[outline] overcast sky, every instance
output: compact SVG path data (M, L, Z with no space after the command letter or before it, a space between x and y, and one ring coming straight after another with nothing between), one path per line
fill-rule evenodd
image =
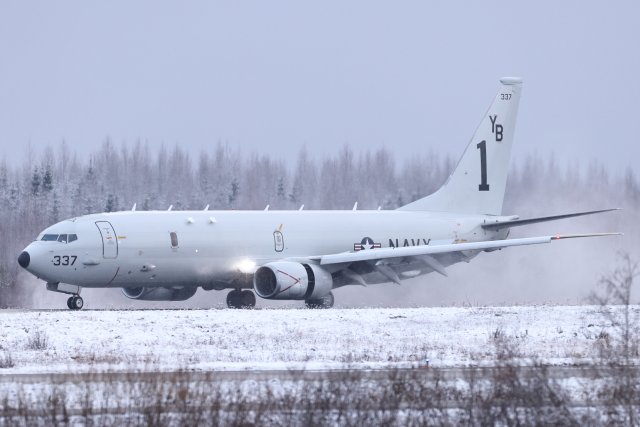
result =
M65 140L82 154L92 151L109 135L115 142L145 140L152 145L179 143L197 152L220 141L292 160L303 143L318 156L333 152L347 142L353 147L392 148L400 159L432 149L458 158L496 92L499 76L520 75L525 81L516 136L515 156L554 153L562 163L573 158L584 163L596 158L615 168L633 165L640 153L640 2L537 1L533 2L391 2L209 1L170 2L154 1L75 1L3 1L0 5L0 154L12 160L23 160L28 143L38 152L44 146Z

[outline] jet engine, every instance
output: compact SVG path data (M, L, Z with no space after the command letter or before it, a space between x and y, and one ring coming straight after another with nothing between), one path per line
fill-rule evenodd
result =
M332 274L327 271L318 265L297 263L297 262L282 261L278 262L269 263L257 269L254 275L254 288L256 293L261 297L267 299L280 299L301 300L316 299L325 296L332 290L333 284Z
M135 288L122 288L122 293L128 298L137 300L154 301L183 301L192 297L197 292L197 287L186 287L178 288L156 287L151 288L143 287L137 287Z

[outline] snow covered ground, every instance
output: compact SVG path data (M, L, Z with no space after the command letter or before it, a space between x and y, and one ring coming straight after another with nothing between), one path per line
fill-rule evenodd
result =
M287 369L299 368L314 369L397 366L419 364L428 358L432 367L491 365L496 361L496 343L507 340L525 364L534 360L555 365L588 363L597 358L603 340L615 339L615 329L596 306L542 306L503 307L358 309L310 310L298 309L233 310L225 309L203 310L72 311L31 311L7 310L0 312L0 374L133 370L170 370L183 369L206 370ZM631 310L640 311L635 305Z

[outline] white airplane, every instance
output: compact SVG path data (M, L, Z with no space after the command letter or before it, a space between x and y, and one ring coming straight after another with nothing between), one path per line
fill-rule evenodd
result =
M612 209L528 219L501 215L522 81L518 78L502 78L497 94L455 169L444 185L435 193L394 210L380 210L318 211L303 210L289 211L207 211L134 211L93 214L62 221L44 230L18 257L19 265L46 282L47 290L70 294L67 304L70 309L83 308L81 288L121 288L126 297L138 300L182 301L192 297L200 286L205 290L232 289L226 297L230 308L255 307L255 293L265 299L304 300L308 307L332 307L334 300L332 290L347 285L367 285L388 282L400 283L404 279L432 272L447 276L446 267L462 261L468 261L479 254L513 246L540 244L568 238L610 235L615 233L560 235L507 239L511 227L608 211Z

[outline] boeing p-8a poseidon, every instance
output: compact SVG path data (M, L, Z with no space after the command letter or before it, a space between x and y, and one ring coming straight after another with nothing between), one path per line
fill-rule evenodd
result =
M348 211L133 211L87 215L60 222L46 229L18 257L19 265L47 282L47 290L70 294L67 305L72 309L82 309L83 301L79 294L82 287L119 287L131 299L181 301L192 297L200 286L206 290L231 289L227 297L228 307L254 307L256 302L255 293L265 299L304 300L309 307L332 307L334 300L332 289L348 285L365 285L389 282L399 283L404 279L432 272L446 275L447 266L474 258L478 254L512 246L540 244L571 237L595 236L600 234L553 236L507 239L511 227L599 212L595 211L522 220L515 216L502 216L502 209L515 124L522 84L519 78L503 78L496 96L454 171L443 186L435 193L394 210Z

